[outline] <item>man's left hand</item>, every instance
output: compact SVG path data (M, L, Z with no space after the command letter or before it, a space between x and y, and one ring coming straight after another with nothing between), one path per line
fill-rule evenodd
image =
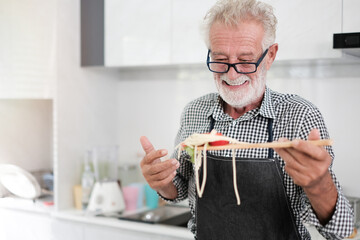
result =
M321 146L316 146L304 140L293 140L291 148L284 148L274 149L285 162L285 170L289 175L293 179L294 183L302 187L307 195L321 223L324 224L330 219L335 208L337 197L337 191L329 171L329 167L332 161L330 154ZM320 140L320 135L318 129L313 129L310 133L308 137L309 140ZM286 139L281 137L280 142L289 141Z
M328 169L332 161L331 157L327 151L322 147L311 144L306 141L302 140L294 140L291 148L286 148L274 149L281 157L285 162L285 171L290 175L294 182L296 184L304 188L311 188L315 187L322 182L325 176L329 174ZM319 140L320 138L319 132L317 129L313 129L310 133L308 137L309 140ZM289 141L286 139L283 138L279 139L279 142Z

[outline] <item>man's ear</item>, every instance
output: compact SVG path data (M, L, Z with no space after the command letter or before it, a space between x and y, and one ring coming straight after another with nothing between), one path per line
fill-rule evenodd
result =
M267 70L269 70L276 57L276 56L278 49L278 45L279 44L275 43L274 44L270 46L267 54L268 57L266 59L266 66Z

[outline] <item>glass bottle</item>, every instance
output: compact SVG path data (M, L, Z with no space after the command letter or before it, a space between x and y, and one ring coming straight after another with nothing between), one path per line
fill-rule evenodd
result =
M92 189L95 182L95 176L91 168L90 163L91 151L87 151L85 158L84 165L84 170L82 174L81 182L82 188L82 208L85 210L87 208L89 201Z

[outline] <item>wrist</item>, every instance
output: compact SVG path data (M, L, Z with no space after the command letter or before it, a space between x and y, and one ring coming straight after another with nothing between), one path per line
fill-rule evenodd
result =
M177 196L177 190L172 181L165 186L157 190L158 194L159 194L164 198L170 200L174 200Z
M322 196L335 191L336 192L337 192L336 187L329 172L327 172L327 174L319 181L315 184L311 186L305 187L304 188L305 193L309 196Z

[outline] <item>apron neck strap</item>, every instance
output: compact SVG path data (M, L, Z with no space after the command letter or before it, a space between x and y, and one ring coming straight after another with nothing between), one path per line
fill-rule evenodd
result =
M272 118L268 118L268 124L267 128L268 132L268 142L272 142L273 140L273 120ZM269 159L273 159L274 155L274 150L271 148L269 148L268 157Z

